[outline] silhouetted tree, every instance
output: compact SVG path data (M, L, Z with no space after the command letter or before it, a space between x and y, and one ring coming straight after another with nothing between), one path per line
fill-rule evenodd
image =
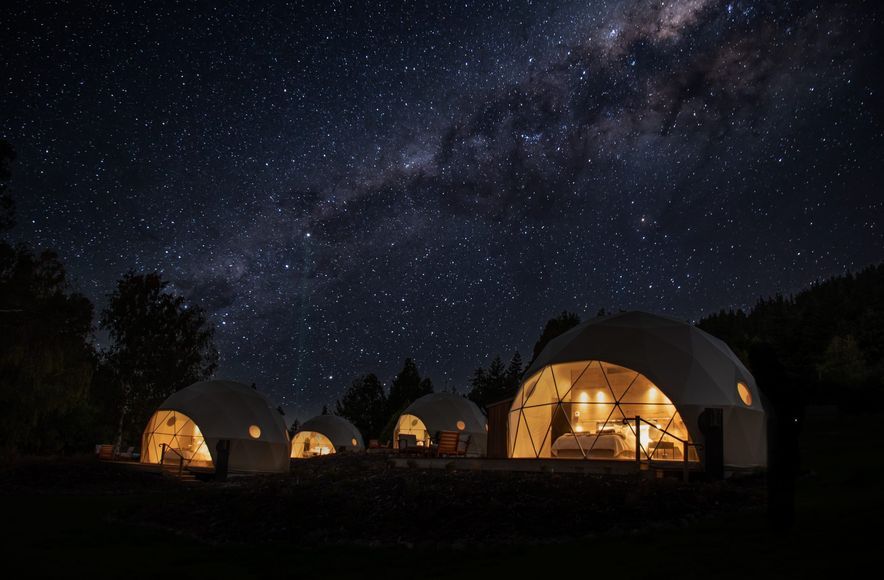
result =
M388 404L383 387L375 374L369 373L358 378L348 387L343 396L336 404L336 414L349 420L362 434L366 439L377 438L386 421Z
M774 346L768 343L757 342L750 346L749 362L758 386L764 396L767 419L768 457L768 514L773 525L780 528L790 527L794 521L796 481L799 474L800 464L799 436L804 416L804 399L803 394L794 377L790 376Z
M290 426L288 430L289 436L291 438L299 431L300 427L300 421L296 418L295 418Z
M328 408L327 405L323 405L321 411L321 415L329 415L330 413Z
M873 408L884 400L884 264L863 269L860 273L830 278L790 297L779 295L758 301L750 311L723 310L700 321L697 326L725 341L747 363L753 343L765 343L776 349L780 363L801 387L803 395L818 402L838 401L847 411L860 412Z
M522 375L524 371L520 353L517 350L513 355L507 368L505 376L506 382L508 387L514 390L518 387Z
M157 273L139 274L129 271L118 283L117 287L109 297L109 304L102 313L100 324L110 335L111 345L104 353L104 359L117 389L121 406L118 411L117 445L123 440L136 441L150 415L161 401L173 393L197 381L209 378L217 367L218 353L213 342L214 328L207 320L202 308L187 305L184 298L166 291L167 284Z
M397 414L415 400L420 397L433 392L432 381L428 378L422 379L415 363L411 358L406 358L402 369L394 378L391 383L387 399L388 405L388 415Z
M500 356L496 355L488 369L480 368L476 369L471 380L471 389L467 397L481 407L512 397L517 390L523 373L520 353L515 352L508 366L505 368Z
M557 316L547 321L542 333L534 346L531 361L527 366L530 367L550 341L578 325L580 322L580 318L577 314L566 311L564 311Z
M0 241L0 322L3 331L0 335L0 447L6 453L22 450L33 452L62 450L66 443L81 434L64 432L66 428L83 429L88 413L85 403L95 364L95 355L91 341L93 305L82 295L70 292L64 267L53 252L46 251L36 255L22 245L16 248Z

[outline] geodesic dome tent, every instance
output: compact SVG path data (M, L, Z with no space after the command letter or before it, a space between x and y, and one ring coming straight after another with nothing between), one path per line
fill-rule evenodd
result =
M585 322L551 341L531 365L510 409L508 424L508 457L592 458L658 460L699 460L692 443L703 442L698 419L705 408L720 408L723 414L724 464L741 468L767 465L765 411L753 377L724 342L687 323L672 318L639 312L626 312Z
M164 401L150 419L143 435L141 462L155 464L182 458L189 465L200 467L211 467L215 466L218 441L230 440L228 469L232 471L251 472L284 472L288 470L290 445L282 416L263 395L251 387L232 381L211 380L195 383L173 394Z
M304 458L332 454L338 452L352 452L365 450L362 436L358 429L349 421L340 416L330 415L320 415L310 419L302 424L292 439L291 458Z
M430 393L416 400L402 413L397 421L394 431L393 444L397 448L400 435L414 435L418 445L431 445L439 431L454 431L470 436L466 454L470 456L485 456L487 441L487 424L486 417L476 404L462 396L451 393Z

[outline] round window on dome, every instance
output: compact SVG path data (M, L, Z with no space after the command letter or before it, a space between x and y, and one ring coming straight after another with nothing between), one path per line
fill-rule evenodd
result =
M464 430L466 426L464 421L460 420L456 422L456 425L458 430L462 431Z
M746 383L742 382L738 382L737 387L738 393L742 402L747 406L752 406L752 397L751 392L748 387Z
M255 425L251 425L249 428L249 434L253 439L257 439L260 438L261 434L261 430L259 426Z

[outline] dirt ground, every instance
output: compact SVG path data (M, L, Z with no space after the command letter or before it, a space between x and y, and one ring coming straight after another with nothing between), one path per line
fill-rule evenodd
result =
M393 468L380 456L325 457L296 463L289 474L186 485L159 476L98 462L93 458L28 458L0 468L0 556L9 569L23 569L29 577L158 578L172 573L198 578L376 578L404 575L419 578L456 578L585 576L710 578L839 577L878 566L879 523L884 516L883 469L875 447L882 417L829 415L809 419L802 437L802 474L797 486L795 525L788 529L771 529L764 515L765 487L762 477L715 483L574 474L483 472Z
M292 542L302 547L322 545L415 546L513 545L559 542L605 534L622 534L684 526L719 513L761 509L764 501L763 479L757 477L724 483L683 483L675 479L652 480L634 476L468 471L392 467L385 457L362 454L329 456L293 462L290 474L234 477L225 482L209 481L186 485L158 475L100 462L90 457L24 460L0 475L0 491L11 493L129 497L138 501L127 501L107 516L116 521L146 526L211 543L244 543L260 536L264 541Z

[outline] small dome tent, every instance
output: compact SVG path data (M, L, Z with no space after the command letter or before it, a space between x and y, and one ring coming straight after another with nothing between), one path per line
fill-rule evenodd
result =
M451 393L430 393L416 400L400 415L394 430L393 445L398 448L400 435L414 436L418 445L430 445L439 431L455 431L469 436L469 442L466 453L469 456L484 456L486 451L487 437L487 424L486 417L476 404L462 396Z
M694 326L672 318L639 312L626 312L585 322L549 342L531 366L510 408L507 433L509 457L606 458L635 460L637 447L642 460L682 460L686 449L689 461L700 459L690 443L703 441L698 419L706 407L722 409L725 465L736 467L761 467L767 465L765 410L753 377L725 343Z
M299 429L292 439L291 452L291 458L305 458L336 453L340 451L352 452L365 450L362 436L356 427L350 422L342 417L331 415L320 415L310 419L301 425Z
M221 440L230 440L228 467L231 471L250 472L284 472L288 470L290 446L283 418L264 396L251 387L232 381L210 380L195 383L171 395L158 408L148 422L143 435L141 458L142 463L161 463L167 458L180 456L191 465L199 467L213 467L216 460L216 447Z

